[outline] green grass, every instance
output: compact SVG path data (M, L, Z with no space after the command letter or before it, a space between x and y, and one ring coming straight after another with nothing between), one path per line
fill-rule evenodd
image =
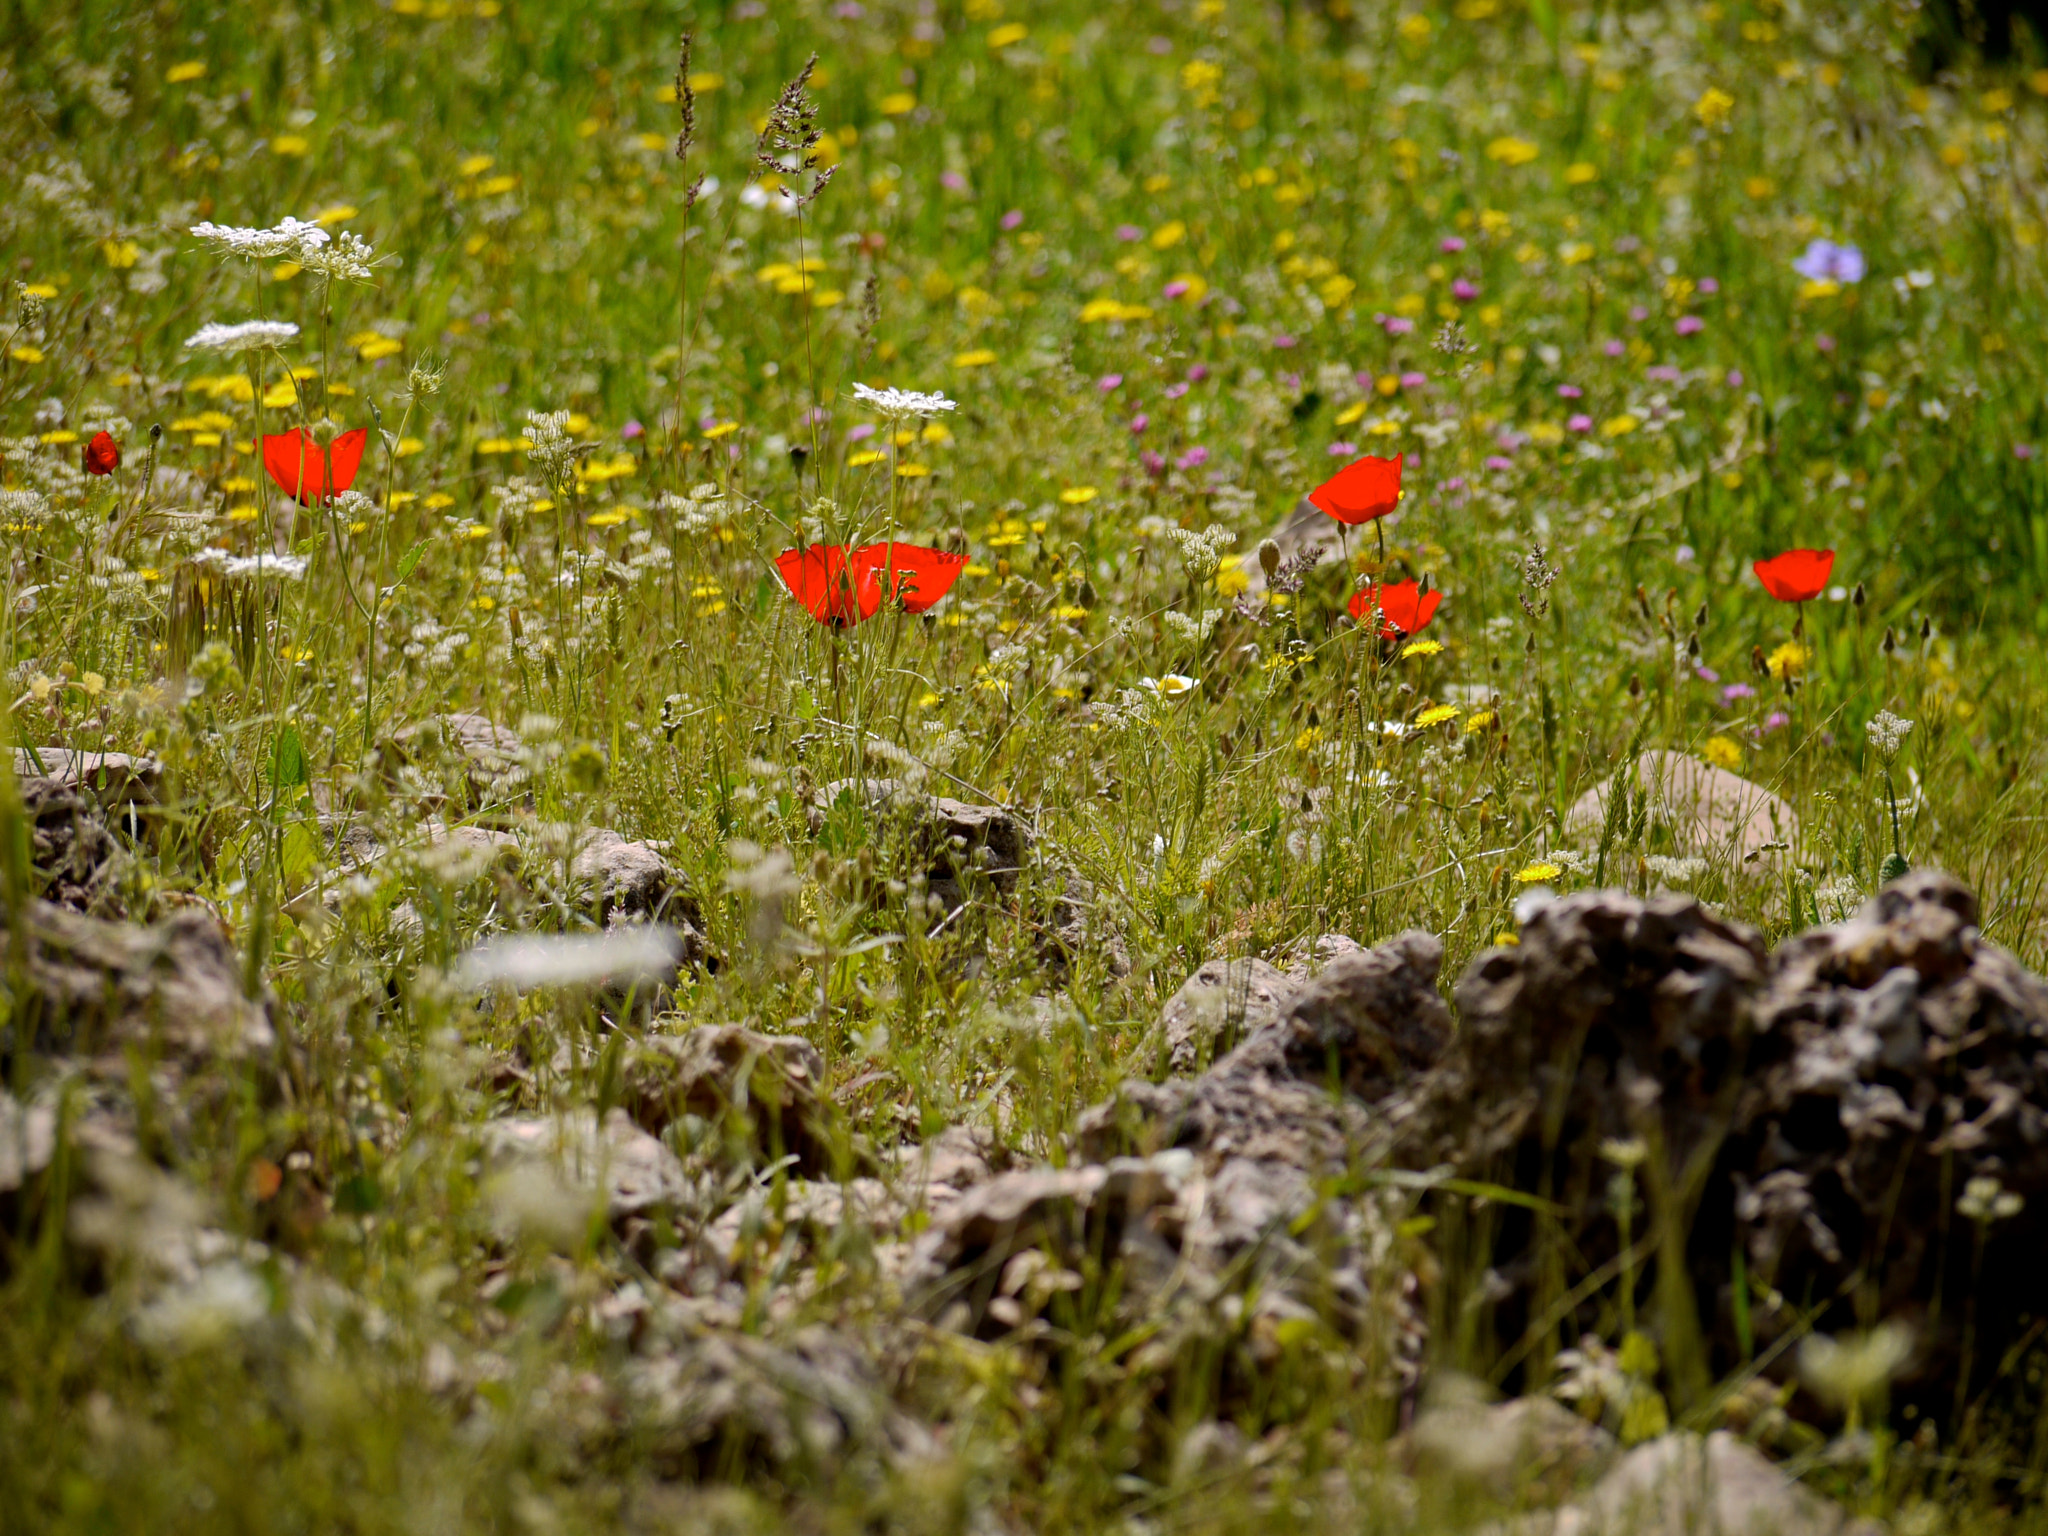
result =
M633 1266L606 1242L564 1261L496 1243L470 1155L490 1112L591 1101L602 1073L581 1061L508 1097L478 1088L463 1054L588 1035L588 1011L539 999L477 1019L422 982L510 913L491 890L396 873L319 922L297 898L335 856L314 807L347 806L392 837L418 812L375 771L391 732L447 708L528 724L537 815L669 840L727 965L677 998L677 1017L804 1033L828 1060L853 1128L881 1145L975 1118L1037 1157L1129 1071L1160 1003L1199 962L1339 930L1367 942L1415 924L1445 936L1448 977L1512 923L1523 871L1590 885L1599 852L1562 814L1634 747L1704 752L1787 796L1803 828L1780 862L1709 861L1692 888L1775 937L1856 904L1893 848L1883 774L1864 727L1883 708L1915 721L1896 768L1903 856L1958 872L1982 893L1988 934L2036 966L2044 959L2043 636L2048 634L2042 251L2048 74L1916 75L1912 22L1881 7L1210 4L502 5L164 6L0 5L1 250L25 305L0 336L0 481L10 498L5 651L16 739L154 750L171 767L174 814L130 882L138 911L185 891L214 902L276 991L307 1070L288 1109L244 1098L151 1149L209 1193L225 1226L262 1236L376 1308L386 1331L166 1364L125 1330L130 1278L85 1274L55 1239L62 1213L22 1210L4 1239L2 1508L19 1529L577 1529L678 1518L629 1425L594 1462L575 1448L562 1381L620 1363L578 1307ZM1138 1484L1141 1403L938 1344L902 1379L907 1401L954 1426L945 1474L712 1495L717 1518L948 1528L986 1506L1030 1529L1147 1516L1180 1529L1254 1520L1255 1479ZM1028 925L977 909L934 939L863 887L906 870L882 831L847 805L809 826L818 786L905 765L939 791L1028 809L1049 856L1087 877L1133 968L1119 978L1099 945L1050 970ZM1339 616L1356 573L1326 561L1289 607L1232 606L1267 528L1352 456L1406 453L1404 515L1349 555L1443 589L1431 656L1377 650ZM770 562L797 537L878 538L890 526L923 543L965 542L969 570L937 615L826 633L789 603ZM1322 1498L1321 1462L1369 1469L1387 1425L1365 1398L1318 1398L1331 1373L1269 1383L1281 1486ZM374 428L352 519L290 512L244 444L256 422ZM798 218L748 204L759 120L810 54L831 182ZM328 215L378 253L368 282L211 257L188 227ZM1860 596L1807 605L1799 691L1751 668L1793 635L1748 563L1801 544L1838 550L1832 582ZM759 956L730 873L739 843L793 851L801 955ZM916 442L857 437L853 382L946 392L960 407ZM268 540L309 560L305 578L196 600L204 544L247 556ZM245 1193L251 1166L298 1150L335 1205L298 1228ZM485 1412L424 1391L419 1364L442 1338L505 1358ZM302 327L280 351L233 358L181 349L202 324L261 316ZM518 447L529 411L567 410L587 473L548 475ZM679 166L669 85L679 30L695 29L697 144ZM1815 237L1858 246L1868 275L1828 292L1791 268ZM1607 880L1652 890L1660 841L1623 830ZM520 1313L478 1299L501 1262L556 1300ZM1169 534L1216 524L1239 568L1209 574ZM126 457L107 481L76 473L81 441L108 425ZM849 1281L802 1304L842 1320L888 1309ZM1400 739L1365 729L1442 704L1460 713ZM1876 1509L1917 1494L1898 1480L1844 1487ZM702 484L719 490L696 528L672 500ZM1047 921L1053 877L1035 870L1020 900ZM2036 1519L1984 1493L1986 1531ZM1199 686L1162 704L1140 682L1171 673ZM1558 580L1537 592L1523 561L1540 544ZM1069 1000L1043 1028L1024 1024L1043 992ZM720 185L686 217L683 190L701 173ZM296 398L256 405L293 368Z

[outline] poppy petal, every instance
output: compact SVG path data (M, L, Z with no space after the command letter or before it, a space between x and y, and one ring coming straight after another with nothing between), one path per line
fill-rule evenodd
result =
M1753 562L1754 571L1769 594L1779 601L1799 603L1814 599L1825 589L1835 561L1835 551L1800 548L1786 551L1774 557Z
M894 600L909 614L924 614L942 600L967 562L967 556L897 541L861 547L855 557L856 564L876 587L877 603Z
M1368 456L1351 464L1308 494L1311 503L1340 523L1354 526L1383 517L1395 510L1400 498L1404 455L1397 455L1391 460Z
M326 462L324 451L301 429L295 428L286 433L263 436L263 454L265 469L279 489L303 505L310 506L322 499L325 493Z
M121 456L119 446L109 432L102 430L94 435L85 448L83 458L85 470L90 474L98 476L108 475L120 464Z
M864 580L850 565L842 545L810 545L800 550L786 550L775 559L776 569L792 595L817 622L844 628L873 615L879 607L880 595L871 575Z
M328 494L338 494L351 488L364 453L368 429L358 428L336 437L329 450L329 473Z
M1408 580L1381 586L1367 585L1352 596L1347 609L1354 619L1362 623L1373 608L1378 607L1381 620L1381 635L1389 639L1412 635L1428 625L1442 601L1442 591L1434 590L1424 593L1416 580Z

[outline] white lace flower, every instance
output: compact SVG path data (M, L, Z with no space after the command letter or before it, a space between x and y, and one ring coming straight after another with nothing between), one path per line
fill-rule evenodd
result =
M299 334L299 326L294 322L253 320L234 324L209 323L184 342L184 349L192 350L234 351L275 346L290 340Z
M332 244L303 250L298 259L305 270L325 277L332 281L366 281L371 277L376 258L373 248L360 237L344 231Z
M889 419L926 418L957 409L957 404L940 393L924 393L893 388L874 389L862 383L854 383L853 390L856 400Z
M1899 717L1888 710L1883 710L1866 724L1866 738L1887 765L1895 759L1914 725L1914 720Z
M297 580L304 576L310 562L304 557L261 553L251 556L234 556L216 548L206 548L194 555L195 562L218 565L226 576L234 578L271 576L283 580Z
M217 255L252 259L267 259L289 256L302 261L329 243L329 233L317 224L287 216L275 228L256 229L203 222L191 227L189 232L212 247Z

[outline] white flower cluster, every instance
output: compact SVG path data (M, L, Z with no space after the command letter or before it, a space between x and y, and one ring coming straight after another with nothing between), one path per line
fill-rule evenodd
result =
M1199 532L1170 525L1166 531L1178 547L1182 561L1191 579L1198 584L1211 580L1219 569L1222 553L1236 543L1236 532L1223 524L1213 524Z
M325 277L330 281L367 281L372 275L372 268L376 259L372 247L360 237L345 231L330 244L306 248L298 259L305 270Z
M925 419L957 409L957 404L940 393L924 393L888 387L878 390L857 382L853 387L855 399L890 420L914 418Z
M1882 710L1866 724L1866 738L1887 766L1895 760L1915 722L1897 716L1888 710Z
M1184 645L1198 645L1208 640L1223 610L1216 609L1206 612L1199 619L1172 609L1164 613L1163 618L1166 629L1175 640Z
M715 526L724 502L723 493L716 484L704 483L693 487L683 497L671 492L663 493L658 505L659 511L670 520L677 532L687 535L700 535L709 531Z
M288 257L308 265L316 253L329 244L329 233L318 224L288 216L271 229L257 229L204 222L190 227L190 234L211 247L217 255L255 260Z
M305 575L309 562L305 557L259 553L252 556L234 556L216 548L206 548L196 553L193 558L197 562L218 565L225 576L232 578L260 578L268 576L284 580L297 580Z
M1661 884L1673 887L1684 887L1692 885L1708 872L1707 860L1697 857L1682 857L1652 853L1643 860L1646 871Z
M278 346L300 334L296 322L252 320L233 324L209 323L184 342L185 350L210 350L227 352Z
M576 446L567 435L568 410L549 412L527 411L527 437L531 444L528 453L529 462L552 484L562 485L571 475Z
M47 522L52 509L46 496L37 491L22 489L0 490L0 530L18 531Z

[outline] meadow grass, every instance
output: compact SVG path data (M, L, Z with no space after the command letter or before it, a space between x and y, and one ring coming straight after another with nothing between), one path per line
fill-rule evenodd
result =
M437 979L481 935L540 916L412 865L321 903L347 816L397 841L421 812L383 773L393 732L442 711L477 710L524 733L534 816L667 840L725 965L684 985L671 1019L805 1034L824 1054L851 1127L881 1146L967 1120L1055 1161L1074 1117L1136 1071L1160 1002L1202 960L1418 926L1444 936L1447 978L1504 932L1527 889L1684 887L1775 937L1855 909L1892 856L1956 871L1983 896L1986 934L2036 966L2044 960L2043 637L2048 634L2048 386L2041 363L2048 75L2037 58L1925 77L1910 6L1257 3L751 0L682 6L397 0L375 6L8 4L0 7L0 245L11 286L0 349L0 501L8 531L6 667L15 740L155 752L170 770L170 812L126 879L136 912L189 892L214 905L276 995L307 1070L288 1109L234 1100L161 1149L237 1229L284 1241L249 1172L302 1150L335 1202L286 1247L377 1310L375 1336L340 1327L324 1354L159 1359L123 1323L121 1280L81 1279L43 1210L6 1237L4 1507L22 1529L535 1529L774 1519L788 1493L817 1525L958 1528L992 1508L1025 1525L1256 1523L1274 1486L1331 1499L1326 1467L1369 1468L1386 1422L1278 1373L1270 1421L1346 1431L1255 1479L1172 1482L1121 1457L1146 1409L1105 1384L1026 1384L1015 1361L936 1346L903 1389L952 1424L950 1471L929 1479L682 1496L656 1483L626 1433L605 1466L567 1456L565 1380L609 1368L601 1330L564 1324L626 1261L596 1242L566 1267L496 1245L473 1157L475 1126L511 1100L476 1087L475 1060L534 1041L595 1041L589 1006L539 997L472 1018ZM820 787L874 773L1029 813L1040 849L1010 918L983 900L936 934L877 883L911 875L887 829L845 799L812 824ZM1568 827L1573 801L1653 748L1696 754L1783 794L1800 822L1782 850L1689 858L1654 824ZM943 606L831 632L791 602L771 563L790 545L890 534L969 557ZM1280 599L1253 578L1266 530L1345 463L1403 453L1404 503ZM250 442L292 427L371 430L352 498L304 510L276 491ZM195 224L269 229L289 215L362 239L365 269L223 253ZM1411 641L1379 643L1343 614L1363 577L1429 579L1443 606ZM463 1415L420 1384L440 1338L489 1342L504 1373ZM1767 596L1750 562L1801 545L1837 551L1825 592L1798 609ZM1065 876L1090 882L1092 940L1056 964L1040 937ZM515 1090L530 1106L605 1100L597 1048ZM2032 1522L2010 1484L1961 1480L1946 1501L1988 1530ZM779 849L793 949L764 953L749 924ZM944 393L958 408L890 422L853 397L854 383ZM478 1299L503 1262L561 1291L525 1313ZM194 349L203 324L293 323L281 345ZM849 1327L881 1306L851 1282L804 1302ZM1866 1471L1839 1486L1876 1511L1921 1491ZM688 28L693 143L678 160L677 38ZM1858 251L1853 272L1794 269L1817 240ZM1868 731L1882 710L1913 722L1891 761ZM112 476L78 467L100 429L123 451Z

